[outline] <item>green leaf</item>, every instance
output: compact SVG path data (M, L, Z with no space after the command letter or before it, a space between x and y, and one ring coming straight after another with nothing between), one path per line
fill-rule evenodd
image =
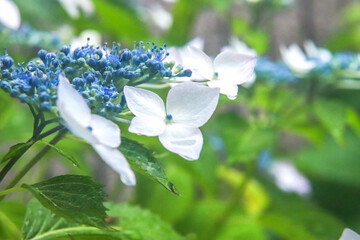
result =
M104 219L107 217L105 208L102 203L106 195L102 190L100 185L91 180L91 178L87 176L75 175L62 175L32 185L24 184L22 186L30 191L44 206L60 216L79 223L105 229L109 229L109 228Z
M315 113L323 125L332 135L336 139L338 143L343 143L343 136L345 128L346 122L346 106L340 102L336 101L332 101L327 99L325 100L320 100L315 103L314 108Z
M312 146L302 151L295 157L296 165L307 175L315 179L336 183L344 184L350 186L359 186L360 182L359 174L360 170L360 163L359 159L360 153L360 140L355 134L345 134L344 140L345 138L346 145L340 146L331 138L326 139L323 143Z
M125 204L120 204L106 203L105 205L109 210L108 212L110 217L115 217L119 218L119 225L122 229L136 233L139 236L135 239L152 240L178 240L182 237L174 231L169 224L160 219L161 218L151 213L150 211L142 209L138 207L132 206Z
M61 155L72 162L74 166L79 167L81 166L79 164L73 156L67 153L61 149L56 146L46 142L42 141L43 143L47 145L53 149Z
M7 154L2 158L1 163L2 163L6 162L12 158L20 156L26 152L33 144L33 142L31 141L29 142L23 143L19 143L14 145L11 147L10 148Z
M21 226L24 220L25 212L26 209L24 204L17 202L16 202L5 201L0 203L0 239L19 239L21 234Z
M94 240L98 239L105 240L129 240L122 232L118 231L107 231L92 227L80 225L76 223L67 220L56 215L46 208L41 205L37 200L33 199L33 200L29 202L27 209L24 223L22 229L23 240L40 240L61 239L84 240Z
M132 168L133 168L140 173L164 186L168 190L177 195L179 194L173 183L172 183L167 179L164 168L159 160L155 158L152 152L139 143L124 137L122 137L121 140L120 151L124 154Z

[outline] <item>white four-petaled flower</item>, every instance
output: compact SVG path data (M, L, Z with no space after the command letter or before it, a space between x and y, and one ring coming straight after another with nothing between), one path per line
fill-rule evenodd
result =
M206 82L210 88L219 88L221 93L227 95L229 99L234 99L237 97L238 85L243 84L249 81L253 81L255 76L254 71L256 60L255 56L228 51L222 52L215 57L214 61L202 51L199 49L189 46L188 50L193 60L192 64L193 66L191 70L205 79L210 81Z
M95 150L110 167L120 174L122 182L127 185L135 185L136 181L135 176L124 156L117 148L120 144L120 129L116 124L105 118L91 113L90 109L81 95L70 84L66 78L61 75L59 77L58 94L57 105L60 115L65 122L66 127L76 136L90 143Z
M199 158L203 143L203 137L199 128L207 122L213 113L217 105L219 96L219 89L213 89L205 86L201 86L190 82L186 82L178 85L169 90L165 108L164 102L158 95L150 91L133 87L125 86L124 91L125 96L128 107L135 116L132 120L128 131L141 135L152 136L159 136L160 141L164 147L188 160L195 160Z

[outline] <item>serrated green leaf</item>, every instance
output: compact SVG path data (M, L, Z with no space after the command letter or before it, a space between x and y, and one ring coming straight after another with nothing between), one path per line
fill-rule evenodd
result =
M70 161L75 165L73 166L80 167L80 165L79 164L73 156L67 153L61 149L56 146L49 143L43 141L43 143L47 145L53 149L61 155Z
M48 240L61 239L84 240L95 240L99 239L104 240L130 240L121 232L107 231L92 227L80 225L74 222L69 221L53 213L49 210L41 205L40 202L35 199L30 201L27 208L25 220L22 229L23 240Z
M109 229L109 228L104 219L107 217L106 213L106 209L102 204L106 195L102 190L100 185L96 183L88 176L74 175L62 175L32 185L24 184L22 186L30 191L44 206L60 216L78 223L98 227L98 228Z
M108 212L110 217L115 217L119 218L119 226L123 229L129 231L134 232L134 234L139 236L135 239L152 240L180 240L181 236L174 231L169 224L163 221L159 216L155 215L149 211L140 208L135 206L131 206L126 204L120 204L106 203L105 205L109 210Z
M139 143L124 137L122 137L121 140L120 151L124 154L132 168L133 168L140 173L164 186L168 190L177 195L179 194L173 183L172 183L167 179L164 168L159 160L155 158L152 152Z
M23 143L19 143L14 145L11 147L10 148L7 154L2 158L1 163L2 163L6 162L12 158L19 156L20 156L23 154L32 146L33 142L31 141L29 142Z

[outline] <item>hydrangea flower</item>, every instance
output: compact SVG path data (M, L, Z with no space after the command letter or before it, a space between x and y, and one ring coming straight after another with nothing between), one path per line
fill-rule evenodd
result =
M312 60L307 59L306 55L303 52L298 45L294 44L292 44L287 48L284 46L280 46L280 51L282 58L282 59L287 66L296 74L301 76L308 73L316 67L316 62Z
M222 52L215 57L214 61L201 50L190 46L188 49L193 61L191 70L205 79L208 80L207 85L212 88L219 88L221 93L227 95L229 99L234 99L237 97L238 85L251 81L255 78L254 69L256 61L256 56L241 54L235 52L227 51Z
M339 240L360 240L360 235L350 229L346 228L345 228Z
M217 105L219 96L219 89L214 89L204 86L200 86L194 83L189 82L182 83L174 87L169 91L165 107L164 103L158 95L150 91L142 89L126 86L124 92L128 107L135 116L132 120L128 131L141 135L152 136L159 136L160 141L166 149L179 155L188 160L198 160L203 144L203 137L199 128L207 122L213 113Z
M136 184L135 176L124 156L117 148L120 144L120 130L118 126L109 120L101 116L93 114L82 96L74 89L66 78L60 75L59 80L57 105L59 114L64 121L64 125L76 136L90 143L94 149L108 165L118 173L120 174L123 183L131 186Z
M44 50L39 50L38 55L41 61L31 61L26 64L20 64L14 65L13 59L6 54L0 57L0 66L1 76L0 87L14 97L18 98L23 102L30 104L44 111L56 111L57 86L59 74L65 73L73 87L85 98L93 113L99 114L108 117L116 116L123 110L124 106L121 102L121 93L126 84L134 86L144 83L150 83L159 79L191 75L191 71L182 71L174 75L168 63L163 62L167 56L166 46L158 48L154 43L152 47L141 43L135 45L133 50L126 49L121 49L118 44L114 44L110 52L105 52L101 47L95 48L89 45L77 48L72 52L68 46L63 46L59 52L48 52Z

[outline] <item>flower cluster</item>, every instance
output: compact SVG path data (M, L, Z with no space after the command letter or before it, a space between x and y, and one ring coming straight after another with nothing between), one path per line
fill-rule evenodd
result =
M259 57L255 69L257 80L261 80L270 81L277 83L286 82L294 82L298 79L297 78L288 67L284 63L280 62L275 62L270 59L267 57Z
M36 106L43 111L49 111L56 108L58 78L59 74L64 73L74 87L86 100L92 111L92 112L106 116L119 114L125 107L120 95L125 85L129 85L133 86L149 82L153 82L159 79L175 77L191 76L191 71L187 70L181 71L176 74L172 72L169 64L163 62L168 54L165 46L159 48L153 43L151 48L149 42L146 46L141 42L134 46L133 50L125 49L121 49L119 44L113 44L112 49L108 52L106 48L99 47L95 48L89 45L78 48L71 52L69 46L62 47L59 52L48 52L42 49L37 53L41 61L32 61L26 64L18 64L16 67L12 58L6 54L0 57L0 62L1 78L0 87L14 97L18 98L23 102Z

